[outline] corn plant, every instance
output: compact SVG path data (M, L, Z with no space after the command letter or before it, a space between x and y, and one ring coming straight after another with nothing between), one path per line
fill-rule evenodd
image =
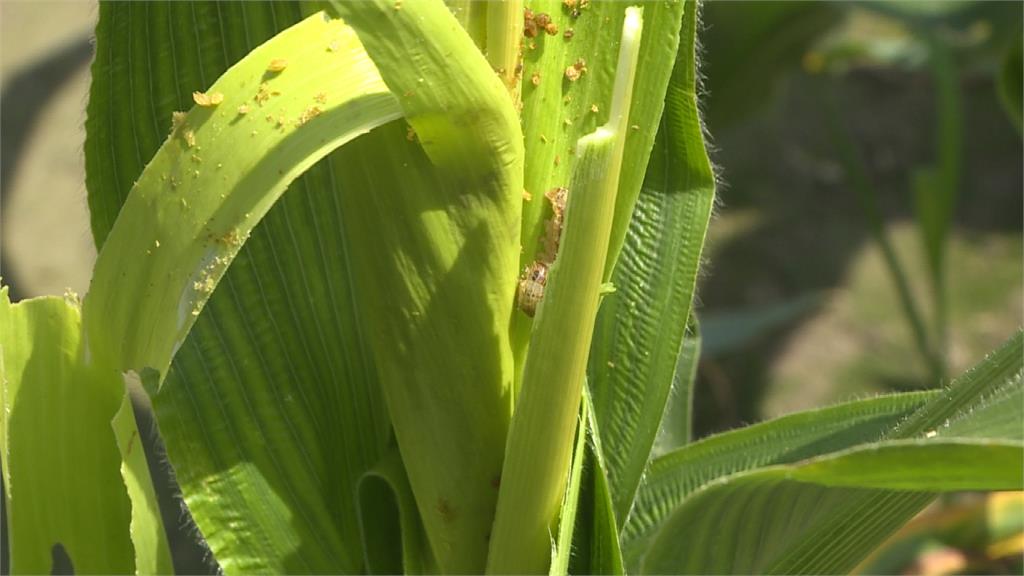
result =
M1023 459L1021 334L942 390L869 398L790 416L691 442L690 399L699 339L691 303L715 186L697 110L697 5L690 0L619 4L580 0L489 3L421 0L367 0L329 3L105 3L100 6L86 130L87 189L98 258L88 295L0 303L3 387L0 435L11 573L49 572L57 544L78 573L171 573L174 569L124 377L135 374L150 400L182 498L213 556L226 573L713 573L846 572L942 491L1021 489Z

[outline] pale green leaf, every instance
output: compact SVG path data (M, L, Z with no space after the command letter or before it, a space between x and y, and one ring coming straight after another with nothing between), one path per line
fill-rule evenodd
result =
M512 404L513 361L508 332L517 274L523 165L522 137L513 103L504 85L451 13L439 2L395 2L336 3L336 8L357 31L387 84L399 99L412 130L409 134L397 126L341 150L344 165L342 211L350 244L355 294L410 482L439 570L447 572L483 572Z
M544 194L559 187L571 187L569 182L576 163L576 141L609 120L611 95L625 4L614 2L590 2L575 12L559 0L536 0L525 3L536 14L549 14L559 31L554 36L541 32L536 37L523 39L522 106L522 126L527 158L524 185L527 200L523 202L521 270L536 260L545 258L544 236L553 211ZM611 241L605 267L606 280L622 247L658 129L667 87L679 44L679 32L684 6L684 0L654 1L642 0L631 4L644 7L646 32L641 42L637 79L630 108L622 171L620 175ZM511 329L517 365L516 384L520 383L532 322L525 314L515 313ZM569 81L567 70L578 66L587 69L576 81Z
M128 197L99 257L83 310L90 351L120 369L154 369L162 376L212 291L251 230L294 179L330 151L361 134L402 114L352 30L341 22L315 15L253 50L205 90L224 99L218 106L194 106L175 128L145 169ZM269 63L280 58L291 63L280 73L268 72Z
M229 571L359 571L363 557L354 497L357 479L380 458L391 434L368 351L358 346L360 329L348 280L347 246L341 228L335 168L324 161L306 173L253 234L176 356L162 388L150 385L155 413L187 505L222 566ZM291 176L308 166L357 117L331 123L330 114L349 115L340 99L358 85L360 68L383 99L394 102L350 30L317 16L259 49L256 45L302 17L303 7L296 3L102 4L89 113L87 150L88 179L95 223L114 219L97 211L121 205L124 182L132 183L139 174L104 172L137 155L136 171L157 151L159 130L171 127L171 110L191 107L193 91L206 89L212 80L245 55L249 57L215 84L226 98L214 111L230 116L217 139L204 142L203 130L220 128L216 116L194 130L199 161L179 152L177 167L211 175L205 202L222 217L236 209L224 171L249 180L235 191L267 208ZM163 181L162 208L123 215L149 223L156 217L165 235L188 240L175 216L196 218L195 201L181 206L186 181L175 188ZM279 160L299 162L289 174L274 174L251 187L253 177ZM143 299L143 293L128 298L117 283L106 290L113 303L127 308ZM216 240L201 231L194 242L219 244L244 239L245 227ZM246 92L233 98L224 84L246 83ZM267 71L273 59L284 59L288 65L278 74ZM185 262L167 256L162 265L178 270ZM255 98L263 81L268 83L263 107ZM130 148L133 156L110 155L110 148ZM179 146L184 133L179 130L165 147ZM315 106L323 108L318 117L302 117ZM136 115L130 125L121 118L126 110ZM255 199L262 189L271 196Z
M549 537L566 484L565 475L571 464L572 440L586 374L586 365L600 300L604 293L605 265L612 235L632 97L642 44L644 15L642 8L626 7L608 122L580 139L575 147L577 156L569 186L572 191L567 200L557 256L546 270L547 281L530 338L530 347L522 370L522 383L510 429L487 569L492 573L544 573L550 568ZM573 333L566 337L567 326Z
M0 438L8 532L4 534L10 549L10 569L13 574L50 574L56 547L63 548L75 573L132 573L135 568L129 524L133 519L131 502L120 473L121 460L111 423L124 395L124 386L118 373L89 360L81 336L80 310L76 304L54 296L11 304L5 287L0 288L0 375L3 403L0 413ZM160 522L148 528L163 530ZM139 566L144 572L151 566Z

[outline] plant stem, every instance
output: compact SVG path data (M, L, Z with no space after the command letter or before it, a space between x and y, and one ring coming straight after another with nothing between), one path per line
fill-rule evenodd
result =
M503 0L487 3L487 28L486 51L488 61L497 72L516 103L519 101L519 74L524 21L523 0Z
M510 430L488 561L488 573L545 573L549 565L553 528L566 485L588 355L598 307L615 206L642 27L642 9L633 7L626 10L609 122L578 141L559 255L549 270L545 296L538 309L523 373L522 387Z

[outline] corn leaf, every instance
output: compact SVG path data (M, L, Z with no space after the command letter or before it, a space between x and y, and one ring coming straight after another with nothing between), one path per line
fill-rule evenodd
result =
M612 278L615 292L605 297L598 318L588 364L588 382L594 398L594 410L602 435L609 482L617 519L625 521L652 448L676 374L690 312L701 255L714 198L714 176L705 149L697 107L695 46L697 23L696 3L687 2L682 27L680 49L665 98L665 111L643 185ZM688 382L691 376L680 374L679 378Z
M577 528L577 512L580 504L584 462L587 458L587 446L586 441L588 433L589 407L589 401L585 398L581 405L580 423L577 427L577 435L576 442L573 452L573 458L565 493L559 514L559 521L557 541L552 549L552 557L549 572L550 576L566 576L569 572L570 561L573 553L573 537Z
M402 462L396 449L387 453L381 461L361 478L358 487L359 514L366 570L369 574L428 574L437 572Z
M91 351L120 369L153 369L162 375L223 273L250 232L292 180L333 149L363 133L402 114L352 30L339 21L330 22L318 14L276 37L274 42L256 48L209 87L203 98L222 98L218 105L197 105L181 118L133 187L99 256L83 312ZM291 62L285 71L271 72L267 67L280 60Z
M10 304L6 287L0 289L0 374L2 402L0 409L0 439L8 532L4 535L10 548L10 573L48 573L57 568L52 559L64 554L75 573L166 573L172 569L159 512L153 499L146 460L140 446L134 420L119 413L125 393L119 373L89 360L81 335L80 311L77 304L60 298L46 297ZM135 454L123 462L116 437L135 436Z
M448 572L483 572L512 404L513 363L508 331L517 276L523 165L522 135L510 94L454 16L439 2L392 2L337 3L336 8L355 27L390 88L400 101L412 131L394 127L340 152L346 163L342 210L351 242L356 293L406 470L439 569Z
M522 119L527 158L525 188L532 198L523 207L523 267L537 257L539 240L543 235L543 220L550 217L552 211L542 195L551 188L568 185L573 166L576 141L609 120L611 94L624 15L624 4L612 2L578 2L575 9L560 0L536 0L526 4L536 14L548 14L557 28L557 34L550 35L540 30L535 38L523 38L523 65ZM643 1L632 3L643 7L646 30L641 43L637 76L627 123L630 129L626 139L610 247L605 270L609 274L621 247L644 176L664 105L665 94L680 41L680 28L685 2L681 0ZM578 67L579 78L571 81L569 69Z
M357 480L381 457L391 434L369 356L358 344L360 326L353 310L346 249L335 191L336 169L324 161L291 186L298 191L282 201L253 235L167 371L167 336L180 339L250 228L294 176L354 132L344 132L360 119L344 96L368 87L387 112L376 124L395 117L400 111L351 30L317 15L260 48L256 46L303 16L299 4L121 4L102 5L88 123L87 166L118 166L122 156L109 153L124 147L151 161L103 249L89 300L106 298L106 306L123 308L124 327L104 322L95 330L116 340L118 329L137 352L121 353L122 367L155 367L160 374L145 373L159 426L187 504L222 566L229 571L359 571L363 557L354 497ZM124 333L154 329L139 312L124 311L154 295L146 291L125 298L125 284L102 281L127 269L129 262L113 255L147 245L153 256L131 271L158 277L152 290L168 290L168 274L178 274L179 289L196 293L195 307L185 311L180 335L152 332L159 345L142 351L144 337ZM94 225L100 208L120 205L119 190L139 176L88 170ZM171 111L191 107L193 90L225 94L225 101L214 108L195 107L158 153L159 140L143 135L171 125ZM188 258L159 252L177 246L194 257L196 249L220 251L218 267L201 257L201 276L193 279ZM142 237L118 239L118 228L133 229ZM182 312L171 308L152 308L166 319ZM125 109L136 112L132 124L119 118ZM211 87L208 82L248 54ZM166 162L167 179L151 176ZM260 210L242 207L245 201L260 203ZM162 387L153 382L166 374Z
M536 0L525 3L534 13L549 15L558 31L553 36L540 29L536 37L523 39L522 120L526 159L522 216L522 246L520 270L544 255L543 236L553 210L543 195L554 188L567 187L575 164L576 142L609 120L612 89L625 5L614 2L579 2L573 8L559 0ZM642 39L635 86L627 124L630 128L626 137L610 245L605 266L606 280L620 251L646 169L664 105L665 93L679 44L679 31L685 3L681 0L664 2L642 1L632 3L644 7L647 31ZM520 381L533 320L517 312L512 319L511 329L517 365L516 386Z
M414 328L414 338L429 344L415 351L431 370L421 371L420 392L450 397L443 383L473 384L464 417L439 414L434 420L402 418L398 436L433 445L427 451L403 446L403 453L450 454L454 464L406 463L415 488L434 493L416 498L443 567L452 556L482 565L507 416L511 361L502 359L501 336L493 322L510 314L518 230L517 138L511 105L499 84L486 84L478 99L455 100L475 84L451 79L480 78L486 63L464 35L451 37L451 16L424 2L399 13L390 5L343 7L347 18L368 29L374 17L394 15L410 38L440 38L447 45L415 48L452 65L451 49L455 41L473 70L454 67L445 78L436 78L437 66L424 75L388 76L391 83L413 82L413 89L396 89L421 142L409 143L403 126L371 135L323 172L316 189L328 182L337 190L322 207L298 201L279 219L268 219L265 244L240 258L201 323L182 348L190 362L178 362L153 401L186 497L201 528L229 524L247 529L206 535L226 570L355 571L361 566L350 485L378 458L388 431L373 400L374 374L366 356L389 368L383 380L396 387L410 373L409 350L389 330L406 330L409 313L416 317L429 304L430 310ZM377 113L374 124L394 116L389 92L323 62L324 55L344 56L355 37L346 31L318 43L307 29L298 60L277 37L272 56L257 49L238 66L260 55L261 74L272 60L288 60L288 68L271 77L267 106L291 98L313 100L367 87ZM250 37L249 23L267 23L267 11L246 5L232 27L219 11L237 8L218 5L204 15L222 30L223 61L228 61L227 47ZM387 182L365 171L364 154L376 155L382 150L393 150ZM123 360L146 356L157 365L166 358L166 342L149 350L119 350ZM328 128L335 145L357 115L350 109ZM306 133L331 112L304 119L308 106L298 111L294 134ZM378 253L383 238L392 243L390 254L409 254L411 259L382 266ZM451 214L410 226L440 202L452 205ZM375 312L355 295L383 304L380 293L391 291L401 297ZM461 109L479 121L462 126L441 121ZM432 332L442 321L463 331L459 337L439 337ZM422 175L420 204L407 202L416 171ZM259 213L254 209L228 241L243 237ZM394 68L410 51L389 57L376 50L384 68ZM466 429L491 431L476 438L485 448L464 442ZM483 256L493 267L494 282L480 281ZM328 282L316 284L316 266L329 267ZM401 208L381 218L376 200ZM491 195L476 201L467 184L475 184ZM264 210L280 189L273 186L259 204ZM458 354L436 350L437 343L452 343ZM464 314L468 321L451 323L449 310ZM295 231L294 214L313 225ZM293 74L297 61L317 70ZM285 355L265 356L276 345L288 351ZM446 94L431 93L431 87L457 87ZM269 6L271 21L279 19L280 6ZM367 283L346 290L353 275ZM459 275L451 266L454 255L460 255ZM337 244L322 232L339 230ZM478 547L475 558L459 546ZM466 354L475 344L487 354ZM436 423L442 415L453 424L447 427ZM303 79L302 86L282 81L288 78ZM495 154L482 153L478 146L491 146ZM427 426L430 434L420 434L414 426ZM437 476L446 484L438 495ZM226 82L234 67L211 90ZM445 182L441 173L459 176ZM446 241L423 237L441 234ZM381 222L391 230L374 229Z
M707 573L831 573L849 571L888 535L929 502L937 492L961 490L1010 490L1024 487L1021 471L1024 466L1024 414L1019 403L1022 380L1021 338L1019 334L944 391L926 395L896 396L850 404L814 413L796 415L698 443L659 459L652 467L652 486L659 476L666 481L640 498L636 522L627 528L631 561L644 572ZM741 471L744 451L719 452L715 450L748 434L773 431L784 452L775 454L773 465ZM921 406L901 415L896 407L910 408L915 400ZM680 539L682 531L703 537ZM712 472L703 478L693 472L701 469ZM641 543L644 533L654 540ZM831 411L828 423L820 416ZM831 425L833 433L822 434Z
M778 419L706 438L653 460L637 496L634 512L630 516L623 531L624 550L628 565L635 571L652 535L657 532L665 518L693 492L719 478L767 466L790 463L878 439L884 432L927 402L936 393L912 393L858 401L827 408L789 415Z
M703 345L701 330L696 315L691 314L681 347L672 382L672 388L650 457L655 458L675 449L683 447L692 441L693 429L693 396L698 367Z

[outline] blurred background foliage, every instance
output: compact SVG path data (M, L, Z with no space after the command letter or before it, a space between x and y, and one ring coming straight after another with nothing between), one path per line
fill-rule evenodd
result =
M718 214L712 224L697 308L703 340L695 404L697 437L801 409L892 390L933 387L967 367L1010 335L1024 316L1024 281L1021 108L1024 4L1016 2L910 2L710 1L702 9L703 109L721 182ZM0 2L0 148L1 274L15 299L86 289L95 254L88 230L81 149L94 3L41 1L32 3ZM948 497L927 510L859 568L865 573L1021 573L1024 547L1024 497L1020 494ZM165 473L163 505L179 569L194 573L212 568L193 544Z

